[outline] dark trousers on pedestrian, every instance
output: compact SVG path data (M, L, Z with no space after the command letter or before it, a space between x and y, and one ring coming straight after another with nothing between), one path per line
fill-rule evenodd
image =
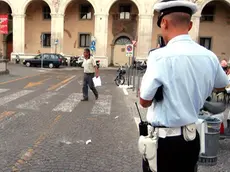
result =
M198 132L196 138L192 141L186 141L184 140L183 135L179 136L162 138L159 138L158 142L157 159L157 172L196 172L197 168L197 162L199 157L200 147L200 138ZM148 161L143 160L142 164L143 170L143 172L150 172Z
M98 92L95 87L93 81L93 77L96 75L93 73L84 73L83 88L83 97L84 99L88 99L88 87L91 89L97 99L98 96Z

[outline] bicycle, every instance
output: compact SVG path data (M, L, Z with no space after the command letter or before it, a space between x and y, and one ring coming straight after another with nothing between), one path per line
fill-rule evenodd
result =
M126 74L126 69L125 71L124 67L117 63L115 64L119 65L119 68L118 68L116 77L114 81L115 81L115 83L117 86L122 85L125 83L125 79L124 75Z

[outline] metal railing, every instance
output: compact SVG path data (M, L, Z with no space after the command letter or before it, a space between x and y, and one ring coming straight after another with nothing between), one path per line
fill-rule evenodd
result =
M125 76L125 81L124 85L127 85L129 89L130 89L134 92L136 92L136 97L139 97L139 91L143 75L144 75L146 69L143 67L142 67L141 63L144 63L140 61L136 61L136 63L132 62L131 65L125 64L126 75Z

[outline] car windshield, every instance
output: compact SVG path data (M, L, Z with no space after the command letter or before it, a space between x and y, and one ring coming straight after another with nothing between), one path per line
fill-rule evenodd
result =
M64 59L65 57L59 54L58 53L59 58Z
M41 55L38 55L33 58L35 59L40 59L41 57Z

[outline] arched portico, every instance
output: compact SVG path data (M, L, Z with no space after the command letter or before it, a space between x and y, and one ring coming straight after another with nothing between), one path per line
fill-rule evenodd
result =
M229 38L230 32L229 28L230 24L229 14L230 8L230 0L207 0L205 3L201 4L201 8L200 15L201 15L200 20L199 34L199 38L198 40L201 45L214 52L220 59L225 58L230 56L230 52L229 47L230 42Z
M51 9L48 0L31 0L26 3L25 16L25 44L24 49L25 53L30 54L35 54L39 51L42 53L47 53L51 52L51 47L53 43L51 36L52 35L51 30L51 18L52 20L51 13Z
M0 58L6 58L10 60L10 57L13 50L12 33L13 29L12 12L13 14L12 8L12 4L7 0L0 0L0 14L6 16L8 20L7 23L7 27L2 27L5 28L0 34L0 50L1 56Z
M87 0L71 0L73 1L69 2L64 13L65 14L64 21L64 30L63 51L64 54L73 55L80 55L83 53L83 49L85 48L89 48L91 44L92 39L91 39L94 34L95 12L93 5Z
M120 0L109 0L109 1L105 7L107 7L105 11L106 15L107 13L108 15L110 10L114 4L115 3L119 1ZM142 6L138 0L129 0L132 1L134 3L138 10L138 13L141 13L142 12L141 8Z
M9 5L9 6L11 9L13 15L15 12L14 7L10 1L8 0L0 0L0 2L4 2Z
M111 65L115 62L128 63L129 61L126 56L125 45L125 43L128 44L134 40L137 40L138 31L139 15L139 9L135 2L131 0L120 0L116 1L109 1L112 5L110 9L109 8L108 29L108 43L107 47L109 60L109 64L111 64ZM119 39L118 44L114 43L116 42L119 37Z
M28 7L33 1L36 1L34 0L26 0L22 5L20 14L25 14ZM52 1L50 0L41 0L47 3L45 4L49 4L48 5L50 9L51 13L54 13L53 4L52 6Z
M199 9L197 13L198 16L200 16L205 6L210 3L214 1L218 2L218 1L222 3L223 2L227 3L230 7L230 0L202 0L204 1L200 1L199 5L198 3Z
M59 13L61 14L65 14L66 9L73 0L67 0L63 1L60 5ZM85 0L87 1L93 6L95 14L96 13L98 12L97 7L94 1L95 0Z

